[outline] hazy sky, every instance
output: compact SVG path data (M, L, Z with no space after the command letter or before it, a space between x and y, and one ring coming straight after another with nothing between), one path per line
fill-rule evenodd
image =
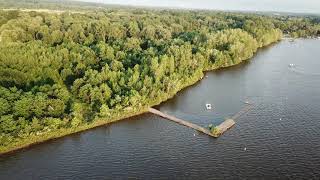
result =
M256 10L261 11L278 11L310 13L316 13L320 14L320 0L80 0L82 1L95 2L111 4L133 5L144 6L152 6L171 7L190 8L205 9L228 10L248 10L252 11Z

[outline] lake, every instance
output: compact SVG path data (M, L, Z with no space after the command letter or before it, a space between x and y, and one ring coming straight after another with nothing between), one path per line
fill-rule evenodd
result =
M245 106L244 101L251 101L255 107L237 120L235 126L217 139L205 135L183 126L150 114L146 114L94 129L41 144L4 156L0 157L0 179L128 179L226 179L260 178L269 179L316 179L320 177L320 79L319 62L320 40L300 40L292 42L286 40L259 51L252 61L233 67L206 73L206 77L198 83L180 92L172 99L156 107L162 111L190 121L202 126L207 126L211 123L217 125L240 110ZM205 103L212 103L213 110L208 111L205 107ZM294 64L293 68L288 66Z

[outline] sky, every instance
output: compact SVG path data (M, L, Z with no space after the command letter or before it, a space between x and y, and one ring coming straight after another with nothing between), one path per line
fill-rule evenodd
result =
M167 7L184 8L203 9L224 10L259 11L278 11L285 12L308 13L315 13L320 14L320 0L81 0L79 1L96 2L110 4L132 5L143 6L150 6Z

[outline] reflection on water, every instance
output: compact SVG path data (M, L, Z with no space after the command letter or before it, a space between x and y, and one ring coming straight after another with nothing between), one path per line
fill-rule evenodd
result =
M160 105L160 110L203 126L221 123L225 117L230 117L245 106L243 101L247 100L255 104L254 108L248 113L237 120L237 124L217 140L198 133L193 130L150 114L146 114L81 133L45 143L0 158L0 179L124 179L128 178L193 179L200 177L207 179L277 178L284 179L318 178L320 174L320 117L320 113L318 109L320 105L320 78L311 74L319 72L320 62L318 58L318 51L320 47L320 41L312 40L297 40L294 44L285 41L260 51L251 62L245 63L238 66L207 73L207 77L197 84L182 91L174 98ZM209 111L204 107L207 102L213 104L213 110ZM289 63L296 64L296 69L288 68ZM296 70L304 73L295 73Z

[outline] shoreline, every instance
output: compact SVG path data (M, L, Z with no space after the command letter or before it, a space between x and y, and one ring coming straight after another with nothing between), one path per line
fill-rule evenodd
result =
M159 105L173 98L179 92L185 89L186 88L194 85L201 80L202 80L203 74L200 78L196 78L196 80L191 82L190 84L185 84L181 86L183 87L175 92L176 93L171 94L165 99L159 102L151 104L150 106L143 107L138 111L124 112L124 115L120 117L115 117L110 120L103 119L99 119L94 122L90 124L86 124L79 126L81 127L73 128L64 128L57 130L53 132L44 133L41 137L41 135L32 135L27 138L12 144L12 145L5 147L4 148L0 147L0 157L5 155L9 155L10 154L30 147L36 145L60 138L79 133L96 128L119 121L127 119L147 113L149 113L147 108ZM27 140L29 139L34 139L33 141ZM225 68L227 67L221 67L222 68L220 69ZM231 66L238 65L236 64L235 64ZM202 72L206 72L208 71L204 71ZM220 68L215 68L218 69Z
M190 86L194 85L203 79L204 73L211 71L227 68L238 65L247 61L253 58L257 53L261 49L265 48L283 40L284 39L279 40L262 47L258 48L256 52L249 58L241 61L235 64L207 69L202 70L202 76L198 77L197 76L191 77L192 81L188 83L183 84L180 89L179 89L174 93L170 94L164 99L159 102L152 103L148 106L141 107L139 110L135 110L128 112L124 111L123 115L120 117L114 117L110 119L101 119L103 118L98 119L92 123L88 124L84 124L76 128L63 128L56 130L52 132L47 132L43 134L39 135L31 135L6 147L0 147L0 157L6 155L16 152L20 150L28 148L32 146L60 138L70 135L80 133L92 129L116 122L118 121L127 119L136 116L146 113L148 113L148 108L156 106L169 100L173 98L179 92Z
M27 138L12 144L12 145L5 147L0 147L0 157L5 155L10 154L23 149L46 142L52 140L64 137L70 135L80 133L84 131L92 129L103 126L109 124L114 123L118 121L123 120L147 113L148 113L148 108L151 107L156 106L173 98L179 92L190 86L194 85L195 84L201 80L203 76L188 84L186 84L182 85L181 89L177 90L178 91L174 93L169 95L166 99L159 101L161 102L154 103L149 106L143 107L140 110L136 111L125 112L123 113L125 114L120 117L115 117L107 120L101 118L90 124L86 124L79 126L81 127L73 128L64 128L57 130L53 132L49 132L45 133L41 136L42 135L32 135ZM28 140L33 138L33 141Z

